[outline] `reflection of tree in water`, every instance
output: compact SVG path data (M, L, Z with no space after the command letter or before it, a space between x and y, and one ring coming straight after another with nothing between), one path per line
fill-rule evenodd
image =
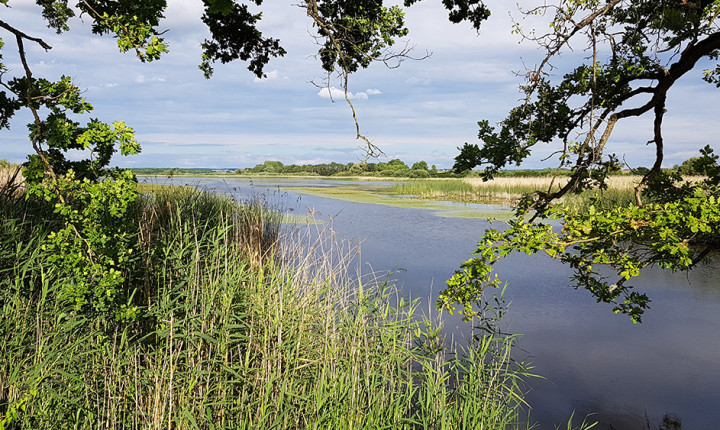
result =
M681 430L682 426L680 417L674 414L667 413L663 418L662 424L659 428L659 430Z
M657 430L682 430L682 423L680 418L678 415L671 413L666 413L663 417L661 424L657 428ZM654 430L655 428L651 426L650 419L646 413L646 428L649 430ZM610 429L616 429L611 424Z

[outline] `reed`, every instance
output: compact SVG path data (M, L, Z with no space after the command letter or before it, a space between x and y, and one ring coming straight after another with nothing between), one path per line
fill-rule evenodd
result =
M516 204L523 195L531 194L536 191L551 192L558 191L570 179L566 176L551 177L547 176L537 176L535 177L498 177L486 182L476 177L446 180L431 180L411 181L395 185L392 189L392 193L412 195L427 199L449 200L482 203L499 203ZM593 197L601 195L611 204L620 205L632 203L634 198L634 187L643 177L631 175L608 176L606 190L588 190L578 194L568 194L557 202L577 210L584 210L591 202ZM698 178L691 177L685 180L698 180Z
M400 292L380 279L352 274L352 261L358 250L335 243L331 234L281 235L277 214L262 205L248 205L191 190L160 190L139 200L132 217L137 220L138 252L135 275L127 278L140 314L133 323L119 323L71 308L56 299L56 281L41 244L47 228L15 231L17 211L0 208L0 309L0 423L12 429L94 428L101 429L190 429L324 428L488 429L528 427L522 408L522 380L528 377L528 368L510 358L514 337L483 330L467 347L447 346L439 319L422 318L415 302L407 302ZM25 222L42 223L41 210L26 208ZM487 326L495 320L490 317L480 322Z
M19 193L24 189L23 183L24 179L22 175L20 166L7 163L2 163L6 160L0 160L0 190L4 193Z
M411 181L394 185L392 193L412 195L427 199L448 200L481 203L516 203L522 195L534 192L539 189L544 190L552 189L556 190L568 180L564 178L556 178L553 182L553 178L545 177L501 177L488 181L484 181L479 178L473 178Z

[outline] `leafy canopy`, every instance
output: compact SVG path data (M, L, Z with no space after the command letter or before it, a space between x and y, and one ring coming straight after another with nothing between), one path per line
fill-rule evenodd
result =
M587 288L599 301L613 304L614 311L628 314L637 323L650 302L649 296L635 291L630 283L645 267L658 266L675 271L689 270L712 253L717 253L720 245L720 219L718 209L720 170L712 148L706 147L694 162L707 178L690 183L677 174L667 174L661 169L665 152L675 142L665 142L662 122L667 113L666 100L676 82L708 61L717 60L720 47L720 31L717 21L720 10L720 1L652 0L628 1L564 0L540 3L522 13L551 17L547 33L531 32L518 23L512 30L537 43L545 53L536 70L527 70L522 88L526 98L495 127L486 120L478 122L480 144L465 144L456 158L456 172L481 167L485 178L490 180L499 169L525 160L539 144L556 145L557 168L571 169L570 180L561 186L538 191L524 199L518 207L517 216L506 231L488 230L483 236L473 257L450 279L438 302L450 310L456 302L464 305L464 313L472 315L472 304L486 287L500 284L492 269L492 263L514 251L532 254L541 251L575 268L574 287ZM611 153L612 131L618 120L645 115L652 117L654 125L647 130L647 140L636 144L655 146L655 161L635 186L635 204L618 208L603 197L608 173L619 169L618 157ZM598 189L596 200L584 214L562 207L561 197L589 189ZM578 64L558 79L549 74L560 54L571 55L571 47L586 46L582 56L575 54ZM702 79L716 87L720 86L720 66L703 71ZM563 228L556 232L546 221L559 219ZM599 266L608 266L615 275L600 275Z

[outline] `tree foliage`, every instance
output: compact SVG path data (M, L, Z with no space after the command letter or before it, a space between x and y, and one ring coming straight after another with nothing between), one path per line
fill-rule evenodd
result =
M570 181L558 188L538 191L521 202L515 219L506 231L488 230L480 241L475 257L462 264L439 299L446 308L462 302L467 314L472 314L472 303L486 286L497 286L499 282L492 270L493 263L513 251L536 253L541 251L575 268L574 285L591 291L598 301L612 303L614 311L629 314L636 323L650 303L648 296L634 290L630 283L645 267L658 266L672 270L689 270L719 248L718 185L720 178L716 157L708 146L692 164L708 178L699 182L686 182L679 174L666 174L661 168L668 143L662 136L668 95L677 82L709 60L717 60L720 47L720 31L716 19L720 13L720 1L648 0L634 1L560 0L524 10L525 14L551 17L547 33L531 32L517 23L513 31L538 44L546 53L536 69L527 70L522 88L526 98L495 127L485 120L478 122L480 144L464 144L453 167L459 172L481 166L485 179L491 179L502 167L523 162L539 144L557 145L557 169L570 169ZM608 173L619 168L618 158L609 151L613 129L618 121L647 114L653 118L653 127L647 130L648 141L636 142L655 146L655 161L635 187L635 205L614 208L602 199ZM564 195L597 188L597 200L588 213L572 213L559 202ZM587 48L577 65L557 80L551 76L552 63L581 44ZM720 67L705 70L703 80L720 87ZM560 220L563 228L556 232L545 220ZM610 266L614 276L600 275L599 266Z
M134 226L127 222L126 212L137 196L137 183L131 171L108 168L113 154L132 155L140 151L132 129L121 121L106 123L90 117L84 126L76 119L90 113L94 108L82 95L80 88L66 75L55 81L33 75L25 44L36 44L48 51L52 47L39 37L28 34L0 18L0 29L14 41L14 51L22 67L19 71L10 70L1 62L9 47L0 39L0 126L8 129L12 117L22 108L32 113L33 120L28 126L30 142L34 152L24 164L23 174L28 185L27 197L48 201L53 208L60 227L48 235L42 247L51 251L51 259L58 272L61 285L58 299L73 305L77 311L99 313L123 320L133 319L137 310L129 304L133 292L124 290L126 269L133 260ZM167 5L166 0L134 1L87 0L71 4L66 0L53 1L37 0L39 9L48 26L59 34L69 30L70 20L78 13L91 22L91 30L94 34L115 36L120 52L133 51L140 61L156 61L170 49L158 27ZM210 31L211 38L203 42L200 68L208 78L212 73L212 63L218 61L225 63L236 59L247 60L250 72L263 77L263 67L271 57L285 54L276 39L264 37L257 27L261 15L250 13L247 5L230 0L205 0L202 19ZM87 158L76 160L67 154L80 150ZM12 1L3 0L2 4L11 8Z
M414 170L423 170L427 171L428 170L428 166L426 161L421 160L421 161L416 162L413 164L411 169Z

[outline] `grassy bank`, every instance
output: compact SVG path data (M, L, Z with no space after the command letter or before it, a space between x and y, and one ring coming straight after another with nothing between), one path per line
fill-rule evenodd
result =
M438 322L420 318L414 304L405 302L395 289L371 278L351 276L348 265L354 251L324 240L322 235L282 237L279 212L184 188L162 187L139 199L129 215L136 226L135 260L125 275L129 299L138 307L138 318L126 323L63 302L58 295L58 276L41 244L53 227L52 208L14 193L1 193L0 219L0 423L11 429L96 428L156 429L359 428L488 429L527 427L522 400L522 381L527 369L509 358L514 338L485 332L460 350L447 350ZM492 326L492 318L479 322Z
M437 200L450 200L403 196L395 194L392 187L364 186L360 184L352 185L325 187L291 187L287 186L283 188L305 194L361 203L378 204L396 207L429 210L434 211L436 215L443 217L494 219L510 219L514 213L509 210L499 210L495 208L480 209L457 206L456 207L441 203Z

